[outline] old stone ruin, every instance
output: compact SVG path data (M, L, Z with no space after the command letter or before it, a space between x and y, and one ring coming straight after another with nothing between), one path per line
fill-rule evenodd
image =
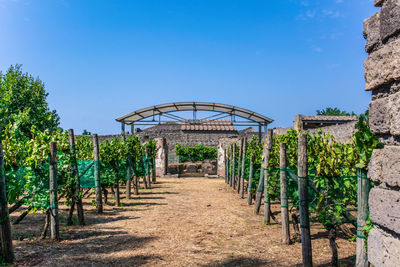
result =
M364 64L366 85L365 89L372 92L372 101L370 105L370 128L384 145L384 149L378 149L373 152L368 175L375 185L370 192L369 199L370 218L375 226L370 232L368 238L368 261L375 266L400 266L400 0L375 0L375 5L382 9L364 22L364 35L366 42L365 50L369 55Z

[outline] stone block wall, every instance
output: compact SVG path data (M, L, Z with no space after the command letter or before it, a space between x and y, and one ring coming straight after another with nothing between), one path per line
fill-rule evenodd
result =
M366 42L365 50L369 55L364 64L366 85L365 89L372 92L372 101L370 105L370 128L384 145L383 149L374 150L370 164L368 176L376 184L370 192L369 199L370 217L376 227L370 233L368 239L368 260L375 266L400 266L400 0L375 0L375 5L381 7L380 11L364 21L364 35Z
M326 134L330 133L335 139L335 141L341 143L346 144L351 142L356 131L356 126L357 122L355 121L353 122L349 122L342 124L327 126L319 128L313 129L309 129L307 130L310 134L317 135L319 130Z

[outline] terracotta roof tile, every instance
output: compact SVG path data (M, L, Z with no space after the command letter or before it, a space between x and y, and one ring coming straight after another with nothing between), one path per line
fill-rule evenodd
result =
M184 121L182 123L181 128L184 132L186 130L195 131L236 131L236 129L230 120L205 120L203 121L192 122Z

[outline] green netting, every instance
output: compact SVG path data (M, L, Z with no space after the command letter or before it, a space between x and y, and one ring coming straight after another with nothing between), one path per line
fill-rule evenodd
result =
M95 178L94 174L95 168L95 161L78 161L78 171L80 182L80 187L83 188L94 188L95 186Z
M37 208L50 208L49 195L49 163L45 162L32 167L23 166L10 170L6 170L6 175L7 197L9 203L13 203L23 196L25 200L24 204ZM152 158L143 157L134 164L128 164L126 160L121 160L114 169L110 165L103 162L99 162L99 170L101 185L106 187L114 185L117 180L121 181L126 180L134 176L140 176L149 175L155 164ZM81 188L95 188L95 178L94 174L96 165L95 161L77 161L78 167L78 174ZM71 190L66 188L67 182L61 177L68 177L71 171L70 163L62 160L57 161L57 184L59 189ZM132 168L128 176L128 166ZM69 180L69 186L72 186Z

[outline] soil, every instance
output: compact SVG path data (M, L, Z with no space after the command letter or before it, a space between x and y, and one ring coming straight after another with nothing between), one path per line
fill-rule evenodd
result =
M95 209L92 205L93 196L84 200L86 226L66 226L67 206L60 206L61 241L38 240L44 220L44 214L30 214L18 225L12 226L16 259L16 266L187 266L301 266L301 244L297 243L287 246L280 243L281 229L279 224L263 225L262 215L254 215L252 207L221 179L193 178L158 178L158 183L153 185L151 189L141 190L140 195L129 199L122 198L123 207L114 207L111 198L102 215L96 214ZM331 255L327 232L318 223L311 223L314 266L329 266ZM354 266L355 244L340 236L337 241L341 266ZM272 209L280 222L279 205L274 204ZM23 209L10 215L13 221Z

